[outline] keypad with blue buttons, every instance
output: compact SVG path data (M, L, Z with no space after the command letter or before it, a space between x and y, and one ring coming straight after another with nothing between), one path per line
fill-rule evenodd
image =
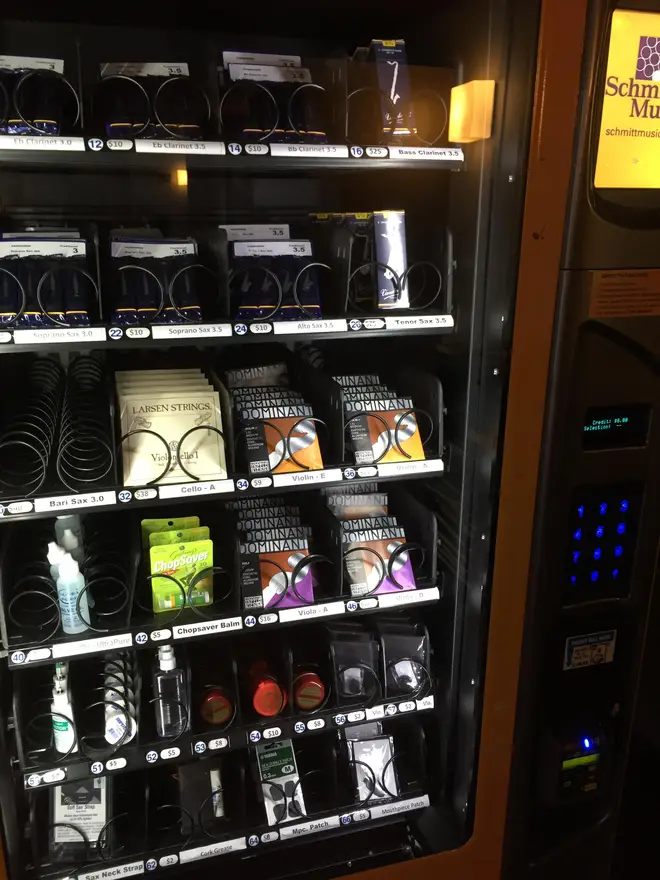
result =
M585 487L575 491L572 502L565 593L575 601L612 596L624 596L628 594L637 534L637 530L642 494L640 486L625 486Z

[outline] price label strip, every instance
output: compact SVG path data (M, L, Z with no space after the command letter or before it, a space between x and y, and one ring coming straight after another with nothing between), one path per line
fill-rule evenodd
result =
M102 327L79 327L75 328L69 328L17 329L13 332L14 345L41 344L70 344L74 343L85 344L106 341L106 330Z

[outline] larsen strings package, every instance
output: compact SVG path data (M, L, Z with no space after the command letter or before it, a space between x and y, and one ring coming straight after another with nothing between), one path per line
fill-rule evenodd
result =
M185 371L125 371L115 375L123 441L122 446L124 485L131 486L159 483L224 480L227 475L219 396L199 370Z

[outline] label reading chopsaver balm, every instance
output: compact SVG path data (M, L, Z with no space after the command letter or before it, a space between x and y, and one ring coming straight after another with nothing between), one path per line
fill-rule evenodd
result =
M267 473L279 474L324 469L317 431L317 424L314 420L311 407L304 405L284 405L262 406L256 405L239 411L244 428L249 472L252 477Z

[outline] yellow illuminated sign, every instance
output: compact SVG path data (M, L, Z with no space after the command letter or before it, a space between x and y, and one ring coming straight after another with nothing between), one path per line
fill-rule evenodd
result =
M595 178L596 188L660 188L660 14L618 10L613 12Z

